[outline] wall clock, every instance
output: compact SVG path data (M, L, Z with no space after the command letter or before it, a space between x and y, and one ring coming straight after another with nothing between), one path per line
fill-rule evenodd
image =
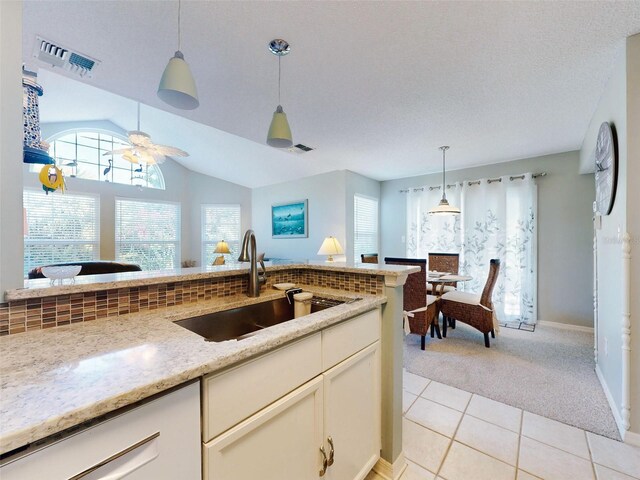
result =
M607 215L611 212L615 199L617 179L617 152L615 139L613 130L607 121L601 124L598 134L595 153L595 179L597 211L602 215Z

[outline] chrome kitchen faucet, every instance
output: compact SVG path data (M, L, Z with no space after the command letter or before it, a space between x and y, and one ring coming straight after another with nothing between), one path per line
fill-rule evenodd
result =
M261 284L266 283L267 276L264 261L264 252L257 256L256 251L256 240L254 231L250 229L245 232L240 255L238 258L238 262L250 262L249 279L248 284L247 295L250 297L259 297ZM259 260L262 270L262 274L259 274L257 264Z

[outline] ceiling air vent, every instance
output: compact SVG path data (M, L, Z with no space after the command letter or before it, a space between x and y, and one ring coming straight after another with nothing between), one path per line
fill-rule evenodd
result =
M313 150L313 148L306 146L302 144L296 144L294 147L304 151L304 152L308 152L312 150Z
M315 150L314 148L301 144L297 144L287 149L290 153L296 154L299 155Z
M94 69L100 64L100 61L51 41L45 39L37 35L32 56L54 67L62 68L81 77L92 78Z

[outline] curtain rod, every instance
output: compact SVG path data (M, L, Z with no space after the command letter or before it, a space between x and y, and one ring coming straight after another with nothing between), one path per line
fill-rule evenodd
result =
M428 188L429 191L442 189L440 185L436 186L402 189L399 190L400 193L405 193L423 191ZM524 174L519 175L509 176L509 181L517 180L521 180L525 178ZM461 183L467 183L469 186L482 184L480 179L475 181L465 181ZM533 178L535 178L547 176L547 172L541 172L532 175ZM487 181L488 183L501 182L503 178L497 178L493 179L488 179ZM453 188L458 184L448 184L445 188Z

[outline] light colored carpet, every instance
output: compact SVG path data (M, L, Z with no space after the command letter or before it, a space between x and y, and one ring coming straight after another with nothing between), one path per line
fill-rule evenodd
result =
M485 348L482 333L458 321L456 330L448 329L448 337L441 340L428 338L425 352L420 349L420 337L416 335L405 336L404 365L407 371L541 415L571 425L618 440L620 436L603 390L594 372L593 334L567 330L546 326L537 326L535 332L503 328L495 340L491 338L491 349Z

